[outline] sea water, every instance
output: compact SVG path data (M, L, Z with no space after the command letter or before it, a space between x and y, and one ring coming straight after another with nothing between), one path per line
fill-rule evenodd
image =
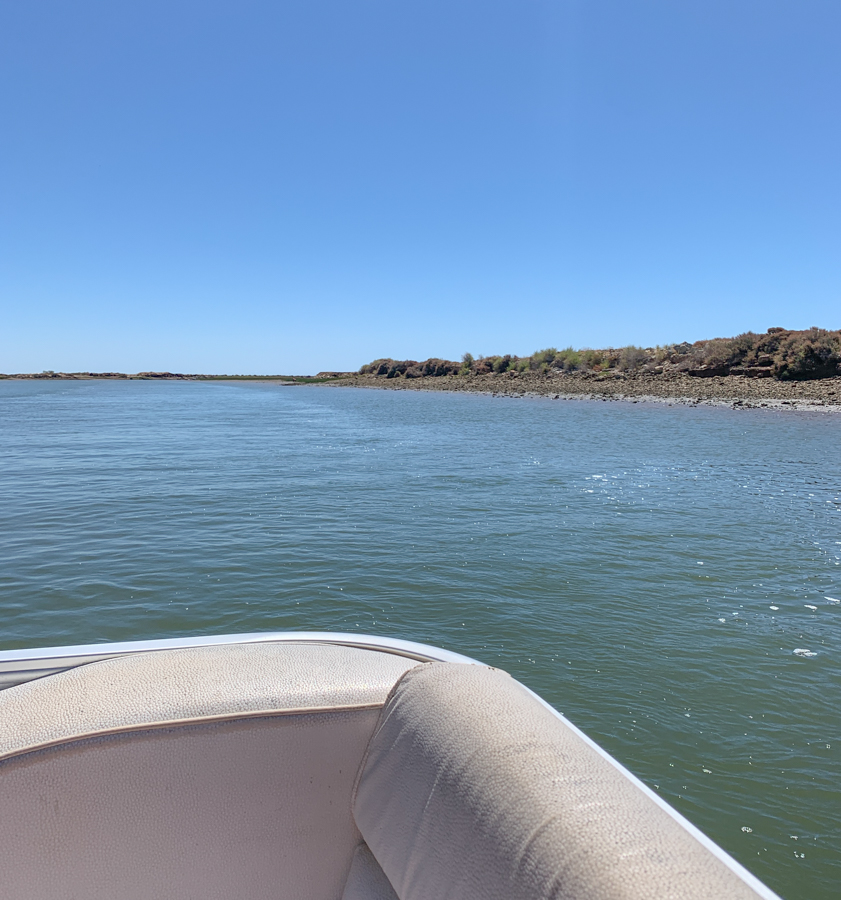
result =
M330 630L391 635L446 647L503 668L532 687L785 898L836 898L841 880L841 658L841 415L623 403L494 398L490 396L247 383L0 381L0 649L271 630Z

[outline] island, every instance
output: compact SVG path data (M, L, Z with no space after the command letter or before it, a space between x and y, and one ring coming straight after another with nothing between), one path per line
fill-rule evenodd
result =
M762 334L749 332L730 338L720 338L645 348L634 346L603 349L547 348L525 357L509 355L475 357L468 352L457 362L433 357L424 361L379 359L364 365L355 373L321 372L327 383L344 386L479 392L508 397L539 396L557 399L582 398L604 400L653 400L693 404L725 404L735 408L772 407L809 409L841 407L841 330L811 329L797 331L774 326Z

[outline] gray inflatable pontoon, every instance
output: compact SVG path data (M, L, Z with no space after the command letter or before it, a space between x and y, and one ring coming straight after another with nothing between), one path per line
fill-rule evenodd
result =
M503 672L433 647L383 638L317 633L281 633L0 652L0 872L2 900L479 900L658 900L731 900L777 896L536 695Z

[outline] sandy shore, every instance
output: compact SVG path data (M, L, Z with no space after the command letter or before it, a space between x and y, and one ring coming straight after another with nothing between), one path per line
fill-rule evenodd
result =
M334 385L397 390L416 390L488 393L499 396L628 401L653 401L694 405L723 405L734 408L770 408L833 411L841 411L841 377L795 382L733 376L701 378L684 375L596 375L588 373L554 374L506 373L502 374L389 379L383 376L363 375L345 376L329 383Z

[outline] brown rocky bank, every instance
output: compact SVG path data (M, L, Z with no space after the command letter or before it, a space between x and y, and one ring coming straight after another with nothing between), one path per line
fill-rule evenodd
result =
M477 375L457 375L405 378L343 373L327 383L332 385L382 389L472 392L511 397L543 397L558 399L622 400L636 402L645 400L695 405L725 405L734 408L758 408L805 409L835 411L841 410L841 376L803 381L783 381L734 375L700 378L681 373L670 374L565 372L506 372Z

